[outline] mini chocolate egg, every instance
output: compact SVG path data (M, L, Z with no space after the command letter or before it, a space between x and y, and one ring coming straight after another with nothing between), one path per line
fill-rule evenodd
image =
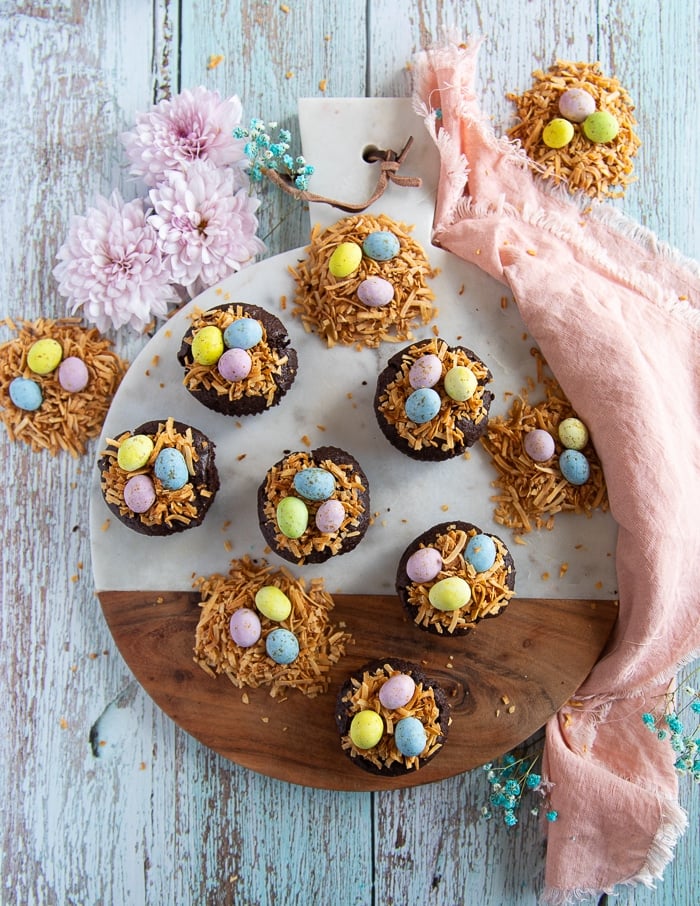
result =
M571 122L563 118L554 118L546 124L542 132L542 141L548 147L554 149L559 149L564 147L571 142L574 136L574 128Z
M119 467L128 472L137 470L145 466L153 452L154 446L153 440L147 435L138 434L127 437L121 444L118 450L117 456L117 460Z
M585 484L588 480L590 476L590 467L587 459L584 454L576 450L567 449L562 452L559 458L559 466L563 477L571 484L577 486Z
M58 366L63 356L63 350L61 345L57 340L50 338L45 338L35 341L27 352L27 364L31 371L40 375L45 375L54 371Z
M477 388L478 384L477 379L473 372L467 367L457 365L448 370L445 376L444 383L445 391L451 399L460 402L467 401L472 397Z
M324 501L316 512L315 521L316 528L322 533L327 534L331 534L338 531L344 520L346 515L345 509L342 503L336 499L331 499Z
M390 282L379 276L373 275L362 281L358 287L357 292L358 297L363 304L369 307L382 307L389 303L394 297L394 287Z
M466 561L474 568L477 573L481 573L485 572L491 568L495 562L497 554L496 546L491 536L482 533L472 536L466 547L464 556Z
M11 401L16 407L25 411L35 411L40 408L43 401L43 396L41 388L37 382L26 378L18 377L13 379L9 386L9 393Z
M309 514L306 504L299 497L289 496L282 499L277 506L276 515L278 530L286 537L293 539L301 537L307 529Z
M252 360L249 352L242 348L238 347L234 347L226 350L217 361L217 369L219 373L224 379L233 383L243 380L248 377L252 368Z
M408 716L398 721L394 728L394 742L399 752L406 757L418 757L426 747L427 739L425 728L419 719L412 716Z
M154 463L154 473L166 490L172 491L181 489L188 482L190 477L185 458L178 449L171 447L165 447L159 453Z
M298 640L292 632L283 628L277 628L271 631L266 638L266 651L269 657L277 664L286 665L295 661L299 654L300 649Z
M389 710L393 710L404 707L410 701L414 694L416 686L415 682L409 674L401 673L396 673L389 678L381 687L378 694L379 700L382 705Z
M441 611L450 612L458 609L468 603L471 597L471 589L466 580L459 576L450 576L439 581L429 589L429 600L432 606Z
M276 622L280 622L288 618L292 609L292 605L290 600L284 592L276 586L275 585L264 586L258 590L255 596L255 605L260 612L269 619Z
M261 622L256 612L248 608L238 608L231 616L229 623L229 632L234 643L244 648L251 647L256 644L261 635Z
M127 507L135 513L144 513L154 504L156 497L155 487L152 480L149 475L141 473L130 478L124 485L123 494L124 501Z
M439 573L443 566L443 557L437 549L430 547L426 547L417 549L408 559L405 567L408 578L413 582L420 583L425 583L433 580Z
M558 105L559 111L563 117L573 123L581 123L590 115L595 112L596 106L596 102L593 96L588 92L580 88L570 88L563 92L559 99Z
M70 356L62 360L58 368L58 380L61 387L68 392L73 393L80 392L87 386L89 379L89 373L86 365L82 359L76 356Z
M209 366L216 364L224 351L224 344L223 335L219 327L213 325L209 325L197 330L194 334L191 347L192 356L197 363L202 365Z
M612 114L604 110L599 110L591 114L583 121L582 128L584 133L589 140L595 143L607 143L613 140L617 135L619 131L619 122Z
M555 452L555 443L554 439L550 433L543 429L533 429L526 434L523 441L523 445L526 453L534 462L543 462L551 458Z
M416 389L433 387L440 379L442 375L442 363L438 356L431 354L419 356L411 366L408 373L409 383L412 388Z
M438 393L431 388L418 388L409 395L405 402L405 413L407 418L411 421L417 424L423 424L431 420L438 414L441 404L441 399Z
M325 501L334 494L336 485L334 476L328 470L317 467L311 467L300 470L294 475L293 484L296 491L307 500L318 501Z
M575 450L583 450L588 442L589 436L588 430L583 422L579 419L575 417L570 417L561 421L558 428L559 439L565 448Z
M352 742L358 749L367 750L372 748L378 744L384 733L384 722L380 715L375 711L368 709L359 712L354 715L350 725L349 734Z
M347 277L356 271L360 264L362 259L362 250L360 246L352 242L343 242L336 247L329 259L328 266L330 273L335 277L342 279Z
M258 344L262 340L263 334L262 324L255 319L248 317L243 317L234 321L224 330L223 337L224 343L227 348L237 348L247 350Z
M388 261L395 257L400 251L400 243L395 234L389 231L375 231L367 236L363 242L362 246L362 250L367 257L377 261Z

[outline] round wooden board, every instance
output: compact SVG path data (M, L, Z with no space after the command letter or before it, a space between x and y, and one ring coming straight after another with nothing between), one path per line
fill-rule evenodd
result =
M311 787L353 791L384 790L435 782L482 765L517 746L545 723L577 689L601 653L617 616L616 601L515 598L503 614L480 623L467 636L446 639L417 629L405 615L396 596L337 595L330 622L344 625L355 641L333 669L328 692L312 699L292 690L285 701L273 700L266 689L237 689L223 676L211 678L193 660L194 635L199 613L196 592L102 591L98 596L115 641L134 675L163 711L183 729L226 758L265 775ZM334 717L336 693L348 674L374 658L398 657L417 662L444 686L452 706L452 722L445 747L428 765L401 778L385 778L367 773L352 763L340 748Z

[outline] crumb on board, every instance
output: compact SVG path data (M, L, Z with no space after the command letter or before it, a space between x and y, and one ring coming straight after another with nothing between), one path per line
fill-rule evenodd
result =
M207 66L207 70L212 70L219 66L224 60L224 56L220 54L210 54L208 59Z
M318 86L318 87L321 92L325 92L327 87L327 80L324 78L319 81Z

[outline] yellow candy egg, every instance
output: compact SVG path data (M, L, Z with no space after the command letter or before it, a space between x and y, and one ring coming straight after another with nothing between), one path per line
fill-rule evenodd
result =
M210 325L196 331L192 341L192 354L195 361L199 364L208 366L216 364L224 351L224 343L222 331L214 325Z
M154 449L154 444L152 439L146 435L132 435L124 440L118 449L117 459L119 467L128 472L135 471L146 465Z
M279 530L285 537L295 539L301 537L307 529L309 516L309 512L305 503L299 498L293 496L289 496L282 499L279 503L276 511L277 523Z
M429 591L429 600L433 607L441 611L448 612L454 611L467 604L471 597L471 589L466 580L458 576L452 576L443 579L434 584Z
M553 118L544 128L542 134L542 140L547 147L554 149L559 149L565 147L573 139L574 133L574 127L568 120L561 118Z
M454 400L460 402L469 400L473 395L477 387L477 379L473 372L465 366L454 366L446 373L444 381L444 388L449 397Z
M54 339L50 338L43 338L33 343L28 352L27 357L27 364L31 371L40 375L45 375L50 373L56 369L62 360L63 354L63 350L60 343Z
M292 605L290 600L282 590L275 586L265 586L259 589L255 596L255 603L258 610L266 617L276 622L280 622L288 618L292 609Z
M328 265L330 273L334 276L341 279L350 276L359 266L362 259L362 250L360 246L352 242L343 242L338 245L330 257Z
M589 434L585 424L577 418L571 417L563 420L558 427L559 438L565 448L579 451L583 450L588 442Z
M365 750L372 748L380 741L384 733L384 722L380 715L376 712L372 710L364 710L359 712L353 717L350 727L350 737L353 743L357 748Z

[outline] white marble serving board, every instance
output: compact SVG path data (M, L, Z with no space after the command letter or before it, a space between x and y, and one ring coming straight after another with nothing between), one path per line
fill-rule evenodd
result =
M91 537L96 590L189 590L194 576L227 571L231 559L248 553L307 577L322 576L330 592L379 594L392 593L398 558L411 540L433 524L458 518L500 535L513 552L517 570L516 591L524 597L609 599L616 597L615 550L616 526L609 514L596 513L592 518L567 514L557 515L554 530L529 533L524 544L515 544L513 534L493 521L492 482L496 474L479 443L468 457L440 463L418 463L397 452L380 433L372 407L377 375L398 346L388 343L375 350L338 347L329 350L317 336L306 332L291 312L295 285L287 269L304 256L303 246L253 265L203 293L162 327L132 364L110 408L100 443L147 420L174 417L204 431L215 443L222 487L202 526L168 538L151 538L135 533L118 522L103 503L96 466L91 485ZM503 286L454 256L429 245L438 165L436 153L409 101L392 99L301 100L300 118L305 156L316 168L311 189L349 201L363 201L372 193L377 169L362 160L362 151L370 144L399 150L411 133L416 140L405 166L405 174L422 176L422 188L390 188L371 210L414 225L414 234L441 273L431 282L439 312L434 324L446 342L466 344L484 359L494 375L492 415L506 414L512 399L535 373L532 342L512 300L502 308ZM293 567L266 550L256 511L256 491L268 468L290 450L302 450L331 443L355 455L369 478L373 522L357 549L321 565ZM256 303L281 317L300 356L298 378L279 406L258 416L234 419L208 411L185 390L176 356L193 307L208 308L229 300ZM325 205L312 205L311 220L327 226L345 215ZM432 324L415 330L415 339L432 336Z

